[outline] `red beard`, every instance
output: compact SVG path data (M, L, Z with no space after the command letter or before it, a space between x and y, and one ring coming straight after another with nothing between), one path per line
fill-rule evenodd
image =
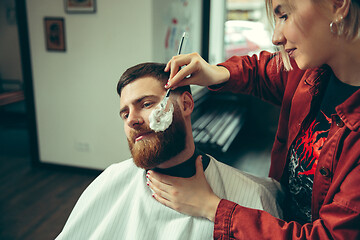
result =
M181 114L180 107L176 104L174 104L174 111L173 122L168 129L163 132L159 132L157 133L153 131L147 126L144 125L137 129L134 129L130 134L130 140L128 137L128 142L129 146L135 165L141 168L145 169L149 169L153 168L175 156L185 149L186 139L186 133L184 120ZM135 142L136 136L142 133L149 133L145 138Z

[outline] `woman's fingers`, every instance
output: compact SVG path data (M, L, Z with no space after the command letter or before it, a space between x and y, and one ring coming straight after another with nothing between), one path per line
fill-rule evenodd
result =
M168 61L164 70L166 72L170 71L170 70L175 72L173 73L176 73L175 69L172 68L175 66L177 65L175 64L180 64L180 61L184 61L184 59L187 59L187 55L186 54L184 55L178 55L174 56Z
M149 171L147 176L150 181L151 182L148 182L149 187L158 195L166 199L171 201L172 198L174 193L174 189L173 182L175 182L176 178L176 177L167 176L162 174L156 173L152 171Z
M149 182L148 185L154 193L158 196L167 200L168 201L172 200L171 199L171 195L169 195L167 191L160 188L155 184L153 182Z
M152 195L158 202L159 202L166 206L171 208L172 204L170 201L165 198L164 198L161 196L155 193Z
M168 61L164 70L164 72L168 72L170 69L170 60L169 63Z
M203 83L199 82L196 80L197 76L197 69L193 67L196 66L192 63L190 63L190 64L184 67L180 70L177 73L174 77L169 79L168 84L168 88L185 86L186 85L196 84L201 86L204 85Z
M169 61L170 65L170 78L168 79L171 79L177 74L179 70L182 66L187 65L191 62L191 57L190 59L188 55L177 55L179 56L175 56Z
M164 205L170 208L171 208L176 211L181 212L182 212L184 208L182 206L175 203L171 201L156 194L151 195L159 202Z
M196 160L195 164L196 168L196 176L203 175L204 175L202 160L202 156L200 155L199 155Z
M193 216L201 217L205 217L213 221L217 207L220 200L213 192L205 177L202 161L202 157L198 156L196 160L196 173L193 177L187 178L172 177L154 172L150 170L148 175L149 181L149 186L154 193L153 195L155 199L166 206L171 208L179 212ZM205 198L207 202L203 202Z
M166 87L177 87L192 84L196 84L196 80L194 83L193 78L185 78L190 75L194 76L195 73L200 70L201 66L200 67L201 63L200 63L202 59L199 54L195 53L190 53L192 54L189 54L174 56L167 64L164 70L165 72L170 71L169 81L168 82L169 86Z
M173 177L159 173L155 172L151 170L150 169L147 173L148 178L153 181L154 180L160 184L173 185L174 180L175 182L175 177Z
M220 66L212 65L208 63L197 53L174 56L167 64L164 71L170 71L170 75L166 88L171 88L173 89L180 86L189 85L193 84L201 86L207 86L219 84L223 83L229 80L230 76L230 72L225 68Z

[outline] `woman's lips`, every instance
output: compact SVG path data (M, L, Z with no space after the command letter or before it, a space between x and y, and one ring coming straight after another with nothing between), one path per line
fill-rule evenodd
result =
M292 56L293 58L294 52L296 49L297 48L293 48L291 49L287 49L285 50L291 58Z

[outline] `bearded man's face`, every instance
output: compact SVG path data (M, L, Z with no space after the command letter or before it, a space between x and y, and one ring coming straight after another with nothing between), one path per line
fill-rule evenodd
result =
M140 168L149 169L153 168L175 156L185 149L185 124L181 114L179 106L175 103L174 106L174 112L173 121L169 128L162 132L156 132L152 131L149 127L144 125L140 128L132 131L129 139L128 137L128 142L131 153L135 164ZM136 137L142 133L148 133L149 135L145 138L135 141Z
M172 95L169 100L174 106L173 121L169 128L162 132L155 132L149 128L149 116L155 107L158 105L165 95L166 91L159 81L151 77L144 77L136 80L125 86L122 90L120 98L120 115L124 121L124 128L127 138L130 150L136 165L141 168L148 169L153 168L175 156L185 149L186 139L186 132L185 121L177 101L173 98L177 95Z

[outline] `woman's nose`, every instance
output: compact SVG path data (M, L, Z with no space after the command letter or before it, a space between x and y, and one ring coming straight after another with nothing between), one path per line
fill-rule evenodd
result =
M282 27L279 23L275 25L275 27L272 39L272 43L277 46L281 45L285 45L286 41L286 39L282 31Z

